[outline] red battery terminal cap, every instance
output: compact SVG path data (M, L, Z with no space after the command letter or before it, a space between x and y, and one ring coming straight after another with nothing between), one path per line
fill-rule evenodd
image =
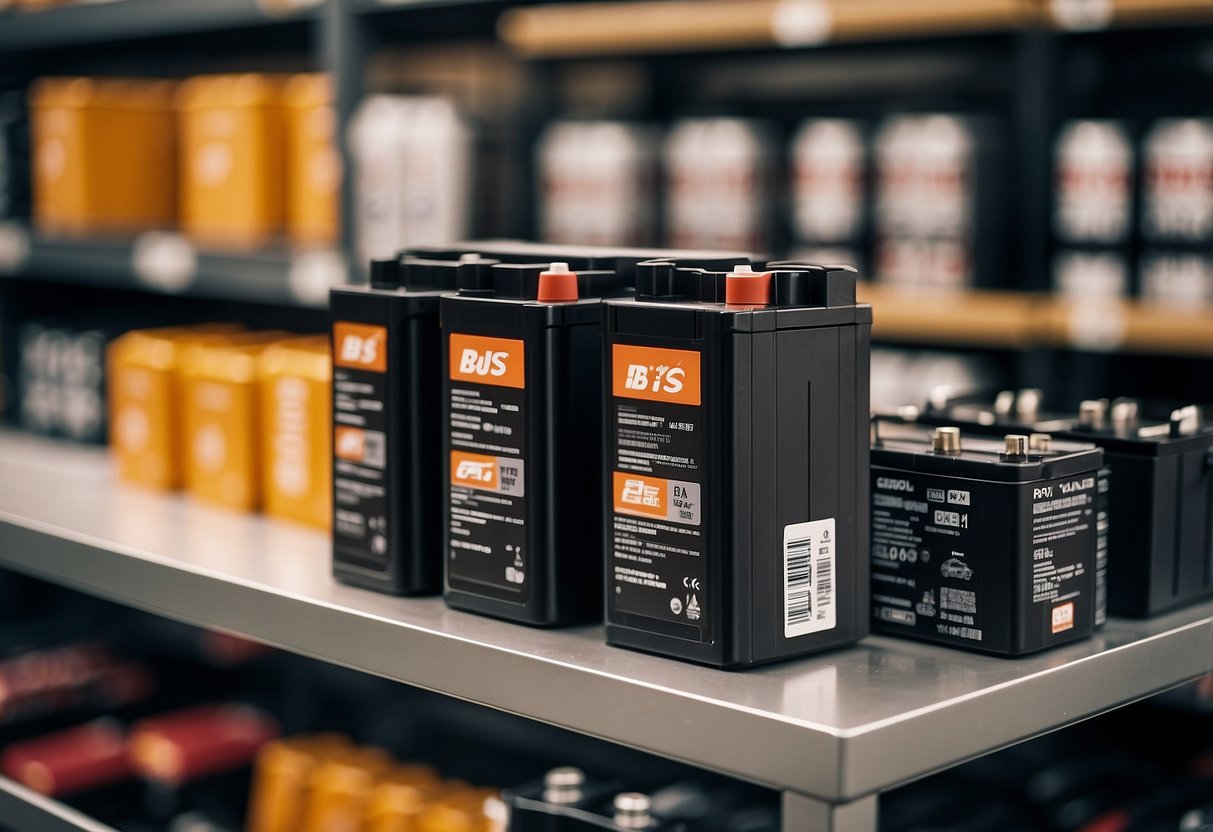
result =
M727 276L725 286L725 303L731 305L765 305L770 303L771 293L771 276L770 272L755 273L750 265L738 265Z
M538 292L537 300L541 302L558 302L577 301L579 297L577 274L571 271L567 263L561 262L552 262L548 269L539 275Z

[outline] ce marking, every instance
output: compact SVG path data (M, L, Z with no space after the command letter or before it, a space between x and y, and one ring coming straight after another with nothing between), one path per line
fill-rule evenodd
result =
M698 578L684 577L682 581L684 588L691 589L698 591L701 591L700 583Z

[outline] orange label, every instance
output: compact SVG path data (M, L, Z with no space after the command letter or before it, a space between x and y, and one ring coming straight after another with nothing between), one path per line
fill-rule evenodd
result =
M333 334L333 361L335 366L383 373L387 371L387 331L385 327L339 321L334 323Z
M1052 610L1052 633L1054 634L1071 629L1074 625L1075 606L1073 602L1069 602L1054 607Z
M451 484L471 488L494 491L498 490L497 473L498 461L496 457L457 451L452 451L450 455Z
M359 428L338 425L335 429L334 440L334 454L337 458L355 462L361 462L365 459L366 447L366 439L365 432Z
M614 344L612 348L612 370L613 390L614 396L697 406L701 404L700 375L700 355L698 351L642 347Z
M525 388L524 345L523 340L488 337L451 333L449 345L449 375L452 380L473 382L490 385L519 388Z
M613 475L614 481L614 508L616 512L644 515L663 519L667 519L667 481L663 479L615 471Z

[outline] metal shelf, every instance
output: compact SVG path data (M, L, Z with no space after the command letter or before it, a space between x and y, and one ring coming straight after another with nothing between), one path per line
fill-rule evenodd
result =
M209 298L323 308L327 305L329 286L347 280L346 258L331 249L292 252L282 249L242 252L197 251L184 237L170 232L150 232L132 240L93 241L89 240L31 238L22 227L9 224L0 228L0 278L32 278Z
M341 585L331 579L327 535L252 516L210 508L186 499L116 485L106 452L0 432L0 565L169 617L238 633L284 648L785 790L785 807L872 803L867 796L919 776L1159 692L1213 669L1213 602L1147 622L1116 620L1088 641L1019 660L1006 660L875 636L853 648L744 673L729 673L608 647L599 626L542 631L448 610L439 598L397 599Z
M117 832L113 828L96 821L65 805L31 790L7 778L0 777L0 817L6 828L17 830L36 830L40 832Z
M0 53L11 55L45 49L60 48L148 38L246 28L280 22L317 19L323 2L311 3L283 0L279 2L261 2L253 0L114 0L102 3L82 3L34 11L10 10L0 14Z

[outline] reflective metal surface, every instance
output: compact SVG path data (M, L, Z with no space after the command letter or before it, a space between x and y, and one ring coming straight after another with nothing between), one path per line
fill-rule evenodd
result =
M0 433L0 565L182 620L226 629L310 655L780 788L835 802L859 797L1158 692L1213 669L1213 602L1147 622L1113 620L1096 638L1027 658L1003 659L886 638L870 637L857 647L743 673L728 673L606 646L599 626L557 631L537 630L448 610L438 598L398 599L340 585L330 577L328 536L270 520L206 507L180 497L140 491L116 483L104 452Z

